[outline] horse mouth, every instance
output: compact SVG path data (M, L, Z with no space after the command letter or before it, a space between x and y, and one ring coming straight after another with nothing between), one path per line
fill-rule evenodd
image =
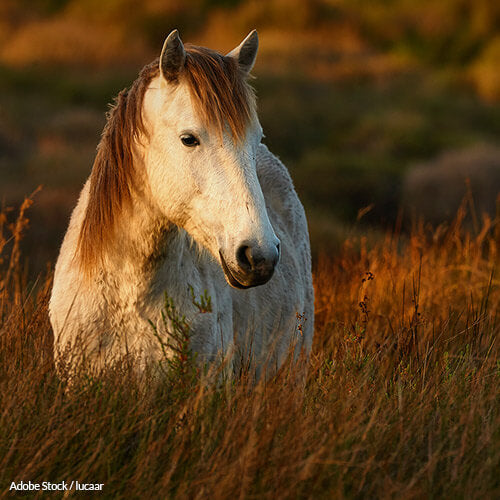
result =
M231 271L225 260L221 251L219 251L220 260L226 279L230 285L235 288L242 289L246 289L250 288L256 285L246 285L240 282L234 275Z

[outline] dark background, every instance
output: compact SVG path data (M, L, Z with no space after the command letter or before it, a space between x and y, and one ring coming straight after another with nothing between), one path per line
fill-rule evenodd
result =
M162 0L2 0L0 7L0 199L4 207L15 207L41 183L43 187L30 211L31 226L23 243L32 270L37 272L54 261L73 206L91 167L108 105L119 90L131 84L141 67L158 55L164 39L173 27L179 29L183 39L225 52L233 49L252 28L258 28L261 46L254 74L266 144L288 165L308 215L314 252L335 252L347 236L363 235L376 242L388 228L400 227L406 231L419 216L435 226L452 219L464 195L478 220L487 212L493 218L500 185L500 3L489 0L277 0L262 1L200 0L177 2Z

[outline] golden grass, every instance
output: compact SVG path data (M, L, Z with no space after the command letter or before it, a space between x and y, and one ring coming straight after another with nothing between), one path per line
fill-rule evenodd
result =
M316 336L305 389L296 373L304 367L288 364L275 379L254 385L246 374L225 383L204 374L186 358L169 367L163 381L139 383L129 360L98 378L84 377L68 391L53 369L51 347L52 339L46 311L50 279L36 293L14 285L20 259L5 259L1 278L2 310L0 322L0 495L7 495L11 480L103 482L106 498L493 498L500 493L500 428L499 381L500 285L497 267L499 238L498 221L485 220L481 231L472 236L461 229L463 210L452 227L432 233L418 225L410 236L391 235L370 249L363 241L347 241L339 255L320 258L315 267L316 305ZM27 223L23 210L16 225L10 226L15 240ZM6 253L7 226L0 218L0 248Z

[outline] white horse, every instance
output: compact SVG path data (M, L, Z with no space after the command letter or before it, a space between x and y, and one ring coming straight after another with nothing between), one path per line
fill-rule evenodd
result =
M145 68L129 90L121 92L108 117L91 174L82 191L65 236L56 266L50 308L57 363L71 363L78 343L91 367L99 369L131 353L143 363L160 360L164 353L159 337L168 335L160 318L165 292L192 327L191 347L205 363L222 353L234 362L250 359L259 374L270 362L273 371L281 365L293 343L295 353L310 352L313 334L313 293L309 237L304 211L285 166L261 143L262 129L257 116L254 95L246 80L255 62L258 45L257 31L252 31L238 47L225 56L203 47L183 45L176 29L167 37L160 58ZM211 299L211 311L201 311L192 299L206 293Z

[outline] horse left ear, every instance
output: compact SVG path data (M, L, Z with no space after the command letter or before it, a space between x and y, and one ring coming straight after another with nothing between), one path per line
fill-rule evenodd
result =
M175 29L169 34L164 43L160 58L160 71L162 75L167 81L172 82L176 81L185 64L186 55L185 50L177 29Z
M227 54L226 57L232 57L236 59L242 71L248 75L254 66L258 49L259 41L257 32L254 28L240 45Z

